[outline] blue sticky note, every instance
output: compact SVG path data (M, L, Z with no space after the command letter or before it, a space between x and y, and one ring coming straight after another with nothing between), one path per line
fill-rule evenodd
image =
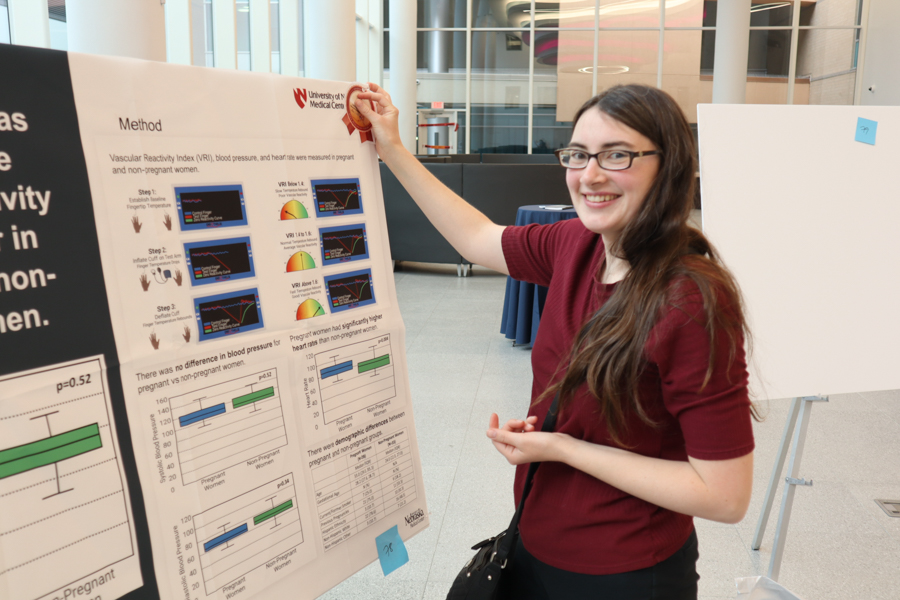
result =
M855 141L873 145L875 145L876 140L877 122L859 117L856 130Z
M396 525L377 537L375 541L378 549L378 555L384 575L386 576L398 568L409 562L409 556L402 539L399 534L397 526Z

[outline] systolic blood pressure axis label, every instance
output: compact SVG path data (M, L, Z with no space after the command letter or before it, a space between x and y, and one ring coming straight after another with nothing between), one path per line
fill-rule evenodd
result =
M260 305L259 294L256 288L197 298L193 301L201 341L237 334L263 327L263 319Z
M327 276L324 278L328 302L333 313L375 303L375 297L372 282L372 276L370 268L357 271Z
M250 237L245 237L185 243L184 248L191 282L194 286L251 277L255 277L255 272Z
M176 206L179 216L179 223L182 231L204 230L211 228L241 226L248 224L242 187L241 185L217 185L211 186L175 187Z
M345 178L343 179L314 179L309 182L312 188L315 209L318 217L328 217L363 213L359 178Z

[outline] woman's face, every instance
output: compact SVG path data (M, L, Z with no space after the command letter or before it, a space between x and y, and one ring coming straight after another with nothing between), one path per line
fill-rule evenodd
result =
M579 217L586 228L595 233L601 234L607 247L611 247L625 227L637 214L658 172L660 157L655 155L634 158L631 168L619 171L609 171L600 168L596 159L590 159L585 169L567 169L566 179L572 202ZM648 138L595 108L591 108L583 114L575 126L569 147L580 148L591 154L607 150L617 149L638 152L643 151L658 150Z

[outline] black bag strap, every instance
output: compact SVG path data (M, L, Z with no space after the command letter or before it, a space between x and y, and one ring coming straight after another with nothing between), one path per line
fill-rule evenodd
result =
M504 566L507 558L511 558L518 536L518 527L526 500L531 490L534 476L541 462L532 462L529 466L521 498L516 511L504 536L497 548L496 559ZM545 418L541 430L543 432L552 432L555 427L558 414L558 407L559 393L557 392Z

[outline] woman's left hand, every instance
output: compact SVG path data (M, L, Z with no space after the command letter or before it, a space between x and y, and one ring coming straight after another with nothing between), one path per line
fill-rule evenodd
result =
M560 444L564 434L536 431L535 426L538 417L531 416L525 420L511 419L500 428L498 414L491 414L487 434L496 448L507 460L511 464L515 465L533 462L543 462L559 460L560 454Z

